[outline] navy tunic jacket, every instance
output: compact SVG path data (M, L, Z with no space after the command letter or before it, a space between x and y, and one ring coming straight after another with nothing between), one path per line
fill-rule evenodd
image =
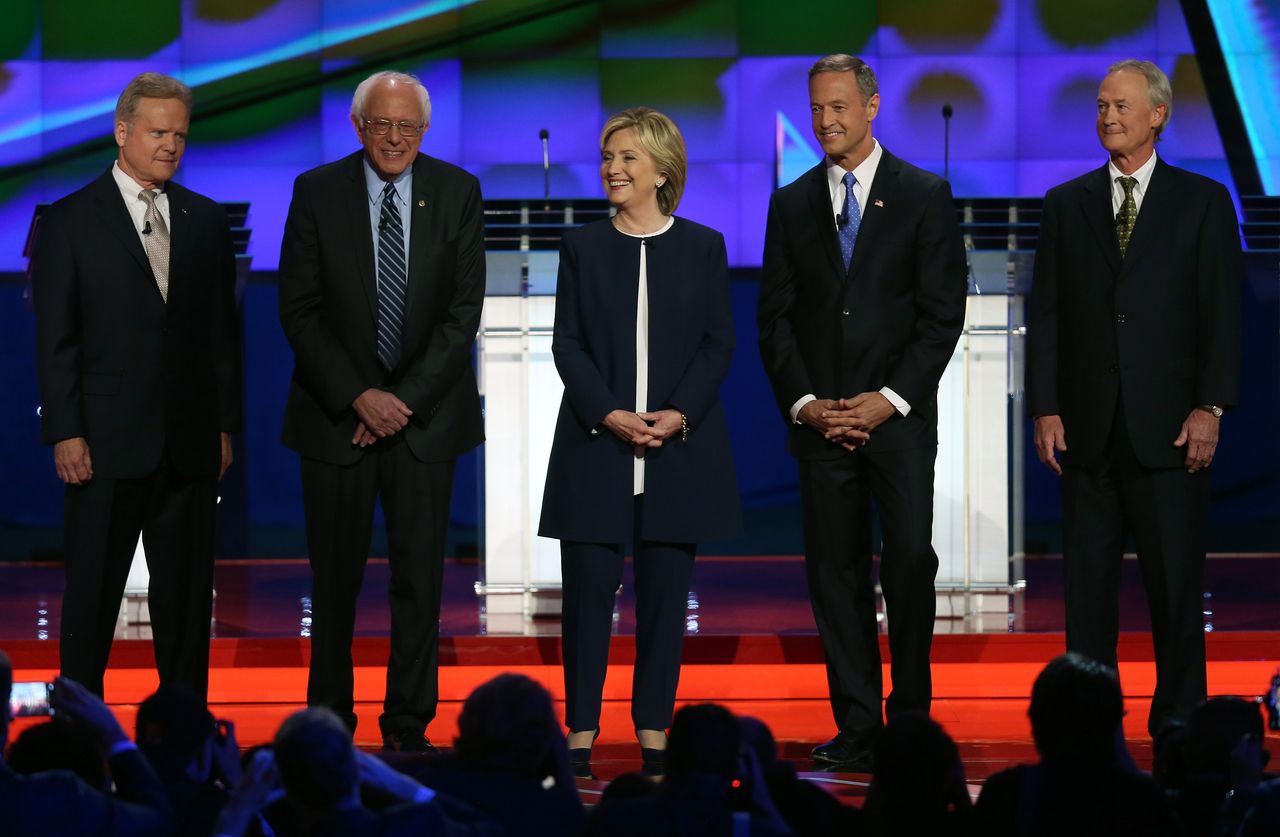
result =
M637 289L641 246L648 246L649 357L648 412L671 408L686 414L689 426L687 443L678 434L646 452L642 539L655 541L689 543L732 538L741 534L741 514L731 449L719 388L729 369L735 345L724 240L719 232L678 217L670 229L644 244L616 230L608 219L567 232L561 248L553 342L554 360L565 387L550 457L539 532L544 537L599 543L631 543L634 534L633 451L602 424L613 409L635 410Z

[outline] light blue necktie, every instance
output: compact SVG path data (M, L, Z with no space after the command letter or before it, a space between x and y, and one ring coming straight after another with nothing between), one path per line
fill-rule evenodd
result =
M861 220L859 206L852 189L857 180L852 172L846 172L843 179L846 192L842 214L842 221L838 230L841 251L846 274L848 273Z
M379 360L387 370L394 369L400 358L402 331L407 283L407 266L404 252L403 229L394 184L388 182L382 194L378 240L377 291L378 312L377 325L377 352Z

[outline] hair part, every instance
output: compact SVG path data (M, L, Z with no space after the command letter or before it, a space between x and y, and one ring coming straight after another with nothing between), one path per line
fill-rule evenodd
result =
M189 116L192 110L193 98L190 88L178 79L157 72L144 72L134 77L121 93L117 101L114 118L116 123L132 124L136 117L140 101L145 98L164 99L178 99L183 103Z
M611 136L622 130L632 130L639 148L652 158L656 168L665 178L663 183L657 190L657 199L660 211L668 216L674 213L681 199L687 178L687 155L685 143L679 129L669 117L649 107L637 107L624 110L610 117L602 129L600 143L602 153Z
M1160 67L1150 61L1134 59L1127 59L1112 64L1107 71L1108 75L1118 72L1132 72L1140 74L1146 79L1148 87L1148 103L1153 110L1162 105L1165 109L1160 123L1155 129L1157 142L1169 121L1172 107L1172 97L1171 84L1168 77Z
M430 125L431 105L428 91L425 86L415 75L397 71L385 70L374 73L359 83L353 95L350 114L353 118L362 119L366 117L365 109L370 95L374 87L383 81L412 86L418 97L422 115L421 126Z
M872 68L862 59L848 54L839 53L825 56L814 63L807 72L809 80L821 73L834 73L853 72L864 106L878 91L878 81Z

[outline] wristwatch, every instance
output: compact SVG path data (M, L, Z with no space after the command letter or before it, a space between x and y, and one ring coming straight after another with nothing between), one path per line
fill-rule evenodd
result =
M1208 404L1210 405L1200 405L1196 408L1211 413L1216 418L1221 418L1224 412L1223 408L1217 405Z

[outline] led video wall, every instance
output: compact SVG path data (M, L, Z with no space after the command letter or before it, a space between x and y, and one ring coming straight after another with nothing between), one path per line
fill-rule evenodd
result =
M292 182L297 173L357 148L347 114L353 86L370 71L387 65L419 74L431 92L434 116L423 150L474 171L490 197L539 196L542 191L540 129L549 130L554 195L598 197L598 129L610 113L627 106L647 104L671 114L685 133L690 157L689 187L679 213L724 231L733 265L759 265L767 199L779 180L779 150L792 165L819 158L809 125L805 71L817 55L840 50L865 56L879 74L883 101L875 132L892 152L934 171L943 171L942 104L952 104L949 174L959 195L1035 195L1102 162L1093 126L1096 85L1108 64L1123 57L1152 57L1171 75L1175 92L1174 116L1159 151L1180 164L1230 182L1178 0L965 0L898 0L880 3L851 0L682 0L577 2L521 0L166 0L124 5L91 0L13 0L0 27L0 272L25 269L21 253L32 206L72 191L105 169L115 153L107 142L117 92L139 70L158 70L181 77L196 89L197 113L179 180L217 199L251 201L253 267L274 270Z

